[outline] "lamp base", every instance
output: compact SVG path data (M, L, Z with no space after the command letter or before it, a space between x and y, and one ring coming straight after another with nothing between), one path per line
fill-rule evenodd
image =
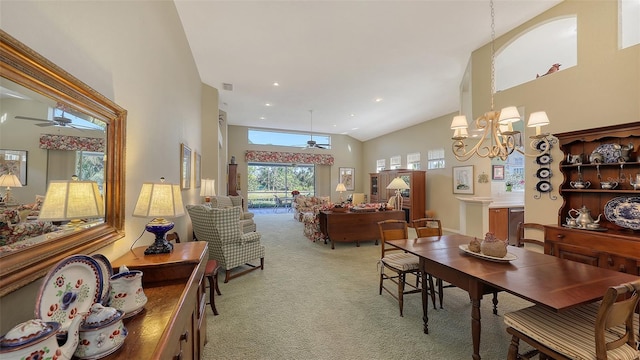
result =
M174 227L174 222L155 223L152 221L145 226L146 231L150 232L156 235L154 243L144 251L144 255L151 255L158 254L171 253L173 249L173 245L166 240L166 233Z

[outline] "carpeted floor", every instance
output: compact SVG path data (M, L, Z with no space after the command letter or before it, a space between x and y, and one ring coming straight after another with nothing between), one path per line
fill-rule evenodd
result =
M470 315L471 306L466 292L456 288L445 289L444 308L429 311L430 335L423 334L420 294L405 295L404 317L399 317L398 302L386 293L378 294L378 263L380 247L369 241L356 248L355 244L337 244L335 250L331 250L329 245L311 242L302 235L302 223L295 221L291 213L256 215L255 220L266 249L265 268L232 280L225 284L220 276L220 288L223 295L216 298L216 305L220 315L214 317L208 306L207 328L208 340L204 353L204 359L463 359L470 359L472 350ZM485 359L505 359L510 339L504 329L502 316L492 314L490 297L485 297L482 306L481 356ZM528 306L531 304L508 294L500 293L499 298L499 314Z

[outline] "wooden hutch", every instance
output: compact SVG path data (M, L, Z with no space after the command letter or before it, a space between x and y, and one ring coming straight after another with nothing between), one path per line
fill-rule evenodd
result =
M559 166L564 178L559 190L563 203L559 210L557 225L545 225L545 253L601 267L638 275L640 262L640 225L640 217L626 215L622 221L614 215L612 220L605 217L605 209L613 210L615 204L630 202L637 212L638 206L633 204L640 201L640 186L637 191L632 184L640 172L639 152L640 144L640 122L619 125L556 134L564 157ZM597 148L602 145L601 149L611 149L616 144L628 147L630 143L634 147L625 161L606 162L598 164L590 162L589 155ZM567 220L572 209L579 209L584 207L589 210L594 220L602 213L599 222L601 229L587 230L567 227ZM601 181L615 181L619 183L615 189L601 189ZM571 183L579 180L590 181L590 186L580 189L572 187ZM582 164L569 163L567 155L578 155L582 153ZM626 224L622 224L628 217L634 218Z
M403 209L406 214L406 219L410 224L413 220L425 217L426 203L426 171L422 170L398 169L394 170L384 170L377 173L370 173L370 189L369 198L371 203L387 203L395 194L395 190L385 189L395 177L400 177L409 185L410 189L402 191L403 201Z

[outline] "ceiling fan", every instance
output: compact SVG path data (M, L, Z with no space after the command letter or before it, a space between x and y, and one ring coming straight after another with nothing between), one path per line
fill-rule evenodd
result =
M327 146L330 146L330 144L319 144L314 140L313 139L313 110L309 110L310 114L311 121L311 125L310 140L307 141L306 146L304 146L304 149L311 149L315 148L322 149L326 149Z
M51 120L31 117L23 116L15 116L15 119L29 120L36 121L40 121L44 123L34 124L37 126L43 127L50 126L54 126L69 127L74 128L80 130L89 129L93 129L90 127L74 124L71 118L64 117L64 111L61 116L56 116Z

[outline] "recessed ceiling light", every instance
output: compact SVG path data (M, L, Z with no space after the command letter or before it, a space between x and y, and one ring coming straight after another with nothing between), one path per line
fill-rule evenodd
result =
M350 117L355 117L355 115L356 114L352 113L351 112Z
M270 103L265 103L265 106L269 107L273 105Z
M258 119L263 120L267 119L263 116L262 116Z
M276 87L281 85L278 83L280 82L273 82L273 86L277 86Z
M360 128L356 127L351 129L352 131L357 130Z
M381 98L377 98L376 97L375 102L380 102L384 100Z

